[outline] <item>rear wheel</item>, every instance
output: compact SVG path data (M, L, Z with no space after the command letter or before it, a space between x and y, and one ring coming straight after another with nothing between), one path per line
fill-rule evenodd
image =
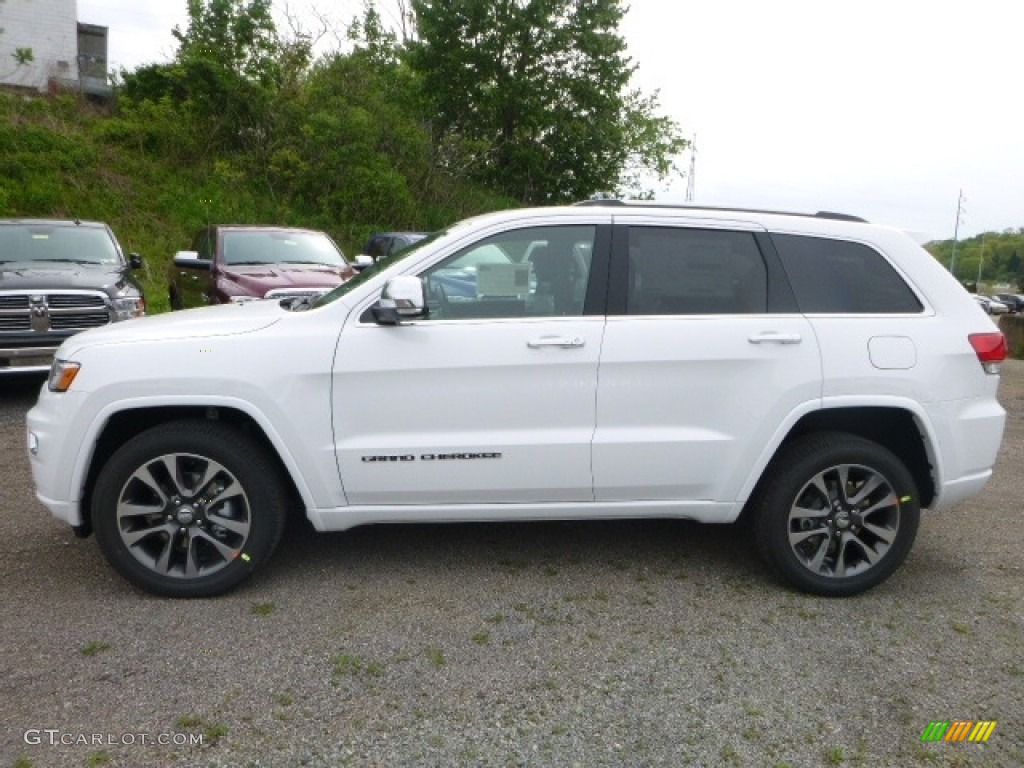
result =
M900 460L886 448L866 439L843 433L821 433L800 438L787 448L770 464L752 509L756 544L764 560L788 582L802 591L828 596L844 596L860 593L886 580L903 562L915 539L919 521L919 503L914 479Z
M177 597L206 597L223 593L238 585L271 556L283 531L287 497L277 467L260 444L235 428L209 421L187 421L159 425L131 439L115 453L100 472L92 498L93 527L103 554L117 571L134 584L152 593Z

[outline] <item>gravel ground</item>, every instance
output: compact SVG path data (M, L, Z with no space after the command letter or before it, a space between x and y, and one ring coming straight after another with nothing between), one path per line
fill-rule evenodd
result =
M910 559L888 583L857 599L829 600L795 594L766 577L741 529L666 522L378 527L325 536L293 524L273 562L242 588L217 600L179 601L151 597L132 588L105 565L93 540L79 541L34 499L24 447L23 418L39 383L0 383L0 569L3 581L0 764L22 766L997 766L1024 766L1024 530L1020 516L1024 421L1024 361L1005 366L1000 399L1011 415L996 475L982 497L943 512L927 513ZM921 743L920 736L931 720L997 720L988 743Z

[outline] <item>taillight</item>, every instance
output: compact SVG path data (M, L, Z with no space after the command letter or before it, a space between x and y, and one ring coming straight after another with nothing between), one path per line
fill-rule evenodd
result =
M1001 371L999 365L1008 355L1008 348L1005 336L1000 331L991 333L969 334L968 339L986 373L997 374Z

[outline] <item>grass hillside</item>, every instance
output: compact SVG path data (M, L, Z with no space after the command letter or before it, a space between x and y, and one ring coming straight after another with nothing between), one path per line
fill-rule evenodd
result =
M195 230L208 223L254 223L307 226L327 231L350 257L356 255L369 233L383 229L435 229L472 213L509 206L514 202L450 178L433 178L429 195L404 192L400 217L389 212L397 209L383 196L374 197L372 180L342 184L347 198L335 191L336 207L324 197L315 205L318 183L328 186L323 177L346 178L344 172L296 156L293 167L309 167L319 174L312 187L293 195L279 183L260 180L269 173L248 154L196 153L196 136L184 135L189 121L179 119L171 104L146 104L144 109L129 110L98 106L74 95L44 96L0 90L0 217L44 217L101 220L111 225L126 251L140 253L145 261L141 277L151 313L168 309L165 268L175 251L188 248ZM404 191L410 186L392 170L382 176Z

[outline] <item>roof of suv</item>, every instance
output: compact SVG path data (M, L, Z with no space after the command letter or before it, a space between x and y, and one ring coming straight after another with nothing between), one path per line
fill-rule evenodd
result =
M579 202L574 205L589 207L617 207L673 209L696 212L739 213L807 217L853 222L868 223L865 219L857 216L843 213L827 211L819 211L814 213L731 207L702 206L683 203L669 203L653 201L628 201L617 199L594 199Z

